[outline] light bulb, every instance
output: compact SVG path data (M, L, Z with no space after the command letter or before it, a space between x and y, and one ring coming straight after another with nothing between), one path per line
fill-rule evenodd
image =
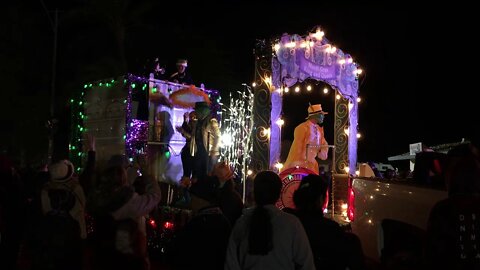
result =
M309 84L307 87L307 91L311 91L312 88Z
M295 92L297 92L297 94L300 90L300 87L296 86L298 87L295 87Z
M323 90L324 94L326 94L330 91L329 90L328 88L324 88Z
M284 120L280 118L276 121L276 124L281 127L284 123Z

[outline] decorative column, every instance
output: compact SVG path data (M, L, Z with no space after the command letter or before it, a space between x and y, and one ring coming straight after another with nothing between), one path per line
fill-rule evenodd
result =
M349 125L349 111L348 104L349 102L347 98L344 98L336 89L335 94L335 111L334 134L335 141L334 156L335 158L333 172L339 174L346 174L345 168L349 166L349 152L348 154L349 139L347 134ZM356 168L349 168L354 170ZM340 97L339 99L336 97Z
M253 150L251 162L251 167L254 172L270 169L270 137L271 115L271 77L272 49L268 41L262 40L257 40L254 52L255 58L255 74L254 81L255 85L253 87L254 91L253 120L254 125L252 129L253 146Z

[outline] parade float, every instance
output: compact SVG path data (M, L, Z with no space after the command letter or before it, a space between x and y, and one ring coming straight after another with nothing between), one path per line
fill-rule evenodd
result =
M286 34L267 40L257 40L254 52L255 60L255 72L254 81L251 85L245 85L241 91L231 91L228 104L222 104L219 90L211 90L133 75L87 83L77 97L71 99L72 111L72 138L70 146L71 160L80 165L84 155L82 148L83 133L89 132L97 138L97 159L99 164L105 163L112 154L125 154L132 162L137 154L147 154L154 177L159 181L174 184L181 178L182 168L179 153L186 140L174 129L183 123L183 114L191 110L195 101L210 101L212 114L219 120L222 134L221 158L228 161L233 168L245 201L249 195L247 185L248 175L267 169L279 172L284 161L280 157L282 142L282 125L290 117L283 114L284 98L290 92L313 91L307 81L318 81L328 84L334 93L334 131L334 142L330 142L329 159L332 163L329 170L334 176L332 213L336 212L346 216L350 182L349 176L354 174L356 166L358 128L359 76L362 71L351 55L334 46L318 26L304 35ZM284 193L295 188L303 176L309 173L305 168L299 167L280 173L284 186ZM295 90L289 88L296 85ZM280 207L285 203L279 202Z
M359 77L362 71L351 55L334 46L327 38L320 27L316 27L304 35L286 34L267 40L258 40L255 49L255 78L253 84L254 99L253 110L253 131L252 135L253 147L251 162L251 168L253 172L267 169L280 170L284 161L280 157L282 141L282 126L289 116L283 114L284 97L291 92L313 91L307 81L320 81L329 85L334 91L334 139L329 156L332 163L329 169L333 176L332 202L330 212L334 218L338 213L341 219L347 221L354 206L348 203L351 192L351 176L355 173L357 154L358 125ZM297 187L302 177L310 172L304 168L298 167L280 173L283 183L282 200L291 200L291 195L286 195ZM286 204L281 201L277 205L281 206ZM312 100L313 105L318 100ZM295 90L290 88L296 85ZM319 147L312 144L310 147Z
M221 117L220 95L218 90L201 89L191 85L184 85L156 79L152 77L143 77L130 74L123 76L102 80L86 84L77 97L70 100L72 109L72 133L70 147L70 157L80 170L85 154L82 148L85 133L87 132L96 138L97 152L97 165L102 168L112 155L125 155L132 163L137 155L147 155L152 175L160 182L176 183L181 177L182 169L179 153L186 140L174 128L182 125L184 112L191 112L196 101L208 101L212 112L219 121Z

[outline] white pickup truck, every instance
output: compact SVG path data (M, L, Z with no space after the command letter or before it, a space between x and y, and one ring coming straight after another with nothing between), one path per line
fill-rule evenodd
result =
M382 256L386 256L385 252L389 245L396 245L397 252L406 246L398 243L409 241L408 245L421 245L423 235L427 226L427 222L430 211L435 203L447 197L447 191L443 188L434 187L427 183L415 183L413 179L405 179L389 180L378 178L362 178L358 177L353 179L351 187L354 204L349 207L353 212L353 219L350 224L353 232L360 238L364 252L367 257L379 262Z

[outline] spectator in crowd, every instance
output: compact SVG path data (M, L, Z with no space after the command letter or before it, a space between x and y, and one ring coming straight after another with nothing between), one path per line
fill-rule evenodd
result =
M209 177L203 180L193 183L190 189L191 197L191 207L193 214L192 218L178 234L171 247L170 256L171 262L174 269L223 269L227 244L231 229L230 223L223 213L219 206L218 191L219 182L215 178Z
M243 216L238 219L231 234L227 251L227 258L225 262L225 269L315 269L312 253L308 239L304 229L298 218L293 215L283 212L274 206L275 202L279 199L282 185L281 181L278 175L271 171L262 171L257 174L254 181L254 197L256 206L246 210Z
M296 211L294 211L302 223L308 237L313 254L315 263L317 269L365 269L364 257L360 242L357 236L350 233L346 233L335 221L325 218L323 212L327 193L328 185L327 179L323 176L310 174L303 178L298 189L294 192L293 199L296 207Z
M480 152L478 146L474 144L463 144L449 151L447 157L445 172L445 177L447 188L449 194L448 198L436 203L432 209L429 216L427 230L426 260L428 269L480 269Z

